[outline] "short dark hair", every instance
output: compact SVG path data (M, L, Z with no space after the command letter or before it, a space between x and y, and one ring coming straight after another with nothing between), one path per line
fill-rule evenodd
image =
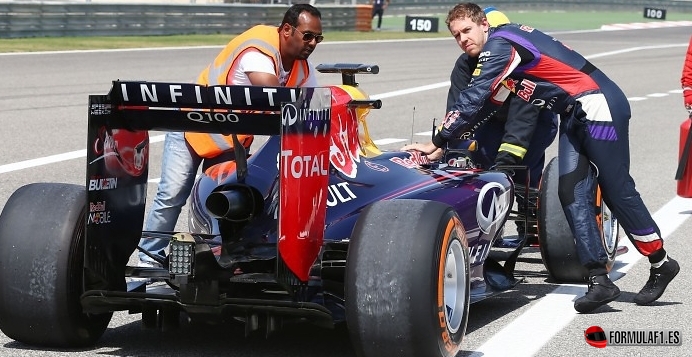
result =
M320 19L321 19L321 14L319 10L313 6L309 4L305 4L301 3L292 5L286 12L280 26L281 27L286 23L293 27L297 27L299 15L304 12L307 12L311 15Z
M480 25L486 16L485 12L480 7L480 6L474 3L459 3L452 8L449 12L445 22L448 28L449 28L451 22L456 20L468 18L473 22Z

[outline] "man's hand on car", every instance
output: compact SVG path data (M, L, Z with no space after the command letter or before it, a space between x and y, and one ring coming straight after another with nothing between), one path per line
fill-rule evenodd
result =
M399 150L404 151L418 151L425 154L430 161L437 161L441 159L443 154L443 150L441 148L437 148L431 141L427 143L415 143L406 145Z

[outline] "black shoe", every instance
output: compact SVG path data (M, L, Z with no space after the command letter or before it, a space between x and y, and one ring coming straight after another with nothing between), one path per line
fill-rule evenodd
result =
M639 305L644 305L649 304L657 300L663 293L668 285L678 273L680 269L678 262L671 258L667 258L669 260L658 268L650 268L650 276L646 284L634 298L634 302Z
M620 296L620 289L611 281L607 275L599 275L589 277L588 289L587 293L582 297L575 300L574 305L575 310L581 313L587 313L592 311L599 307L607 304Z

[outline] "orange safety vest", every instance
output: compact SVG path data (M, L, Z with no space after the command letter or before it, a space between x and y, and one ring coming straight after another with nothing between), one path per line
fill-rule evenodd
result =
M277 26L258 25L253 27L231 40L208 67L201 72L197 80L197 84L208 85L222 85L227 84L227 78L232 69L237 65L236 61L244 51L251 48L260 51L273 59L275 71L278 79L280 74L281 62L279 47L279 35ZM213 158L233 148L232 135L185 132L185 138L189 144L199 156L206 158ZM309 66L307 60L295 60L286 83L285 87L298 87L303 85L309 76ZM243 146L249 147L253 140L253 135L237 135Z

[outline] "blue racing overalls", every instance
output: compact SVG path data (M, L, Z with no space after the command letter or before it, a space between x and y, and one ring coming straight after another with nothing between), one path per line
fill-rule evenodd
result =
M509 24L490 29L488 39L478 58L478 64L469 87L461 91L455 104L447 114L442 128L432 140L438 148L451 138L474 129L503 98L502 92L508 89L527 102L544 107L560 115L559 158L559 196L575 240L580 262L595 275L605 273L607 254L601 242L600 233L595 217L595 184L590 173L594 170L605 201L640 254L648 256L660 250L663 246L659 229L635 188L635 184L629 172L629 121L631 114L627 98L618 86L585 58L549 35L524 25Z

